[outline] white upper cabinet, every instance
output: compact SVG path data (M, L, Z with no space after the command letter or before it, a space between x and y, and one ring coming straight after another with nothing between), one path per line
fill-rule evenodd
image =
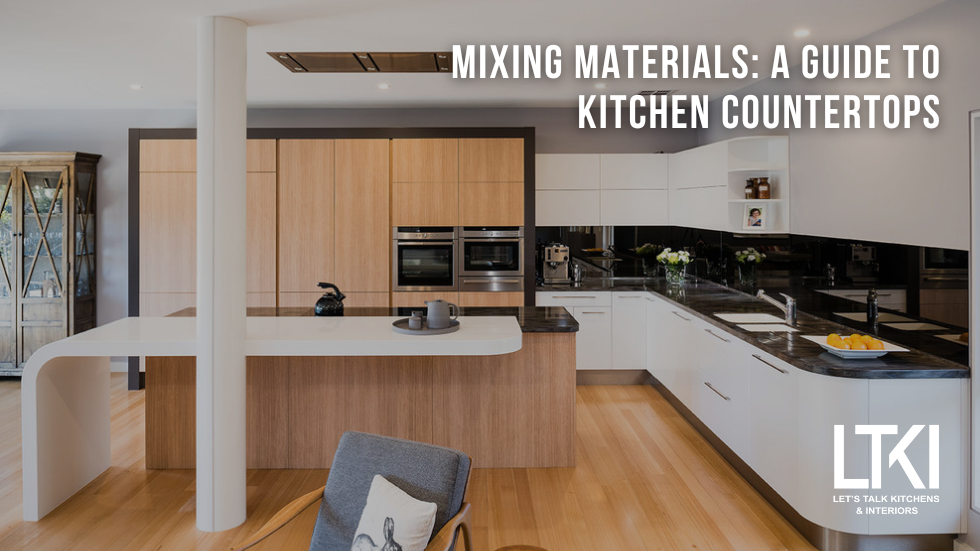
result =
M669 179L670 189L682 189L706 187L718 187L727 185L727 142L716 143L672 154L669 160Z
M599 189L601 174L599 154L538 154L535 158L535 190L570 190Z
M684 151L670 155L669 171L670 195L670 221L672 225L747 234L751 233L768 234L789 232L789 195L788 136L765 136L734 139ZM770 199L747 199L745 193L746 179L767 177L771 187ZM761 212L762 225L754 227L747 223L749 213L756 208Z
M790 228L790 193L788 136L762 136L731 139L672 154L540 154L536 156L536 224L542 226L646 226L671 225L746 234L786 234ZM767 178L772 188L768 199L747 199L744 192L746 180L751 178ZM762 222L755 216L749 225L749 213L759 210Z
M535 200L535 225L540 226L600 226L600 190L537 190Z
M663 154L601 154L600 161L601 176L600 181L601 189L626 190L632 189L653 190L663 190L668 189L668 175L669 155Z
M667 225L669 220L668 181L668 154L538 154L536 158L536 224L540 226L635 225Z

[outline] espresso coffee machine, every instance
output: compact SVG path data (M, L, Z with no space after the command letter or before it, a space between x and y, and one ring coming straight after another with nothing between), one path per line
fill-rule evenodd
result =
M544 249L544 255L542 265L542 276L545 284L566 284L570 283L570 264L569 247L558 244L549 244Z
M876 256L876 247L857 244L851 244L846 246L845 267L845 277L855 284L875 284L878 280L878 264Z

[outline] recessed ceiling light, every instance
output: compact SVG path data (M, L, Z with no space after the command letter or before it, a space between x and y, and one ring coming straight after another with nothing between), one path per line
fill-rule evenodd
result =
M379 89L383 90L387 90L391 88L390 84L386 83L379 83L378 86Z
M143 86L139 84L130 84L129 88L134 91L140 91L145 90Z
M795 37L800 37L800 38L809 36L811 33L811 31L807 29L798 29L793 33Z
M604 89L607 87L606 83L605 83L599 82L601 83L596 83L595 86L596 89Z

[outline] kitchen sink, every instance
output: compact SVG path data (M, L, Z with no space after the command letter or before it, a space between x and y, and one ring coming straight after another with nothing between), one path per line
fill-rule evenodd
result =
M784 324L768 324L754 323L752 324L739 324L736 326L745 331L752 332L798 332L798 329Z
M714 313L713 315L725 321L732 323L779 323L784 322L782 318L773 315L762 313Z
M879 323L892 322L910 322L915 321L911 318L884 312L879 314L878 319ZM834 315L840 316L853 321L864 322L867 318L867 314L864 312L833 312Z
M884 323L888 327L905 331L923 331L946 330L948 328L934 324L922 322L914 322L910 323Z

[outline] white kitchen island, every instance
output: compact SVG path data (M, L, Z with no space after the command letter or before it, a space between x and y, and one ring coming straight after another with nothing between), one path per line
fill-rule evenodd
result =
M24 520L36 522L108 468L110 464L109 356L132 356L182 358L191 361L196 352L194 317L126 318L42 347L30 358L23 373L22 392ZM461 330L444 335L422 336L397 334L390 325L398 317L382 316L374 317L247 317L246 356L276 360L287 357L479 357L512 356L522 350L524 340L520 326L513 316L460 317ZM574 374L572 370L571 410L574 406Z

